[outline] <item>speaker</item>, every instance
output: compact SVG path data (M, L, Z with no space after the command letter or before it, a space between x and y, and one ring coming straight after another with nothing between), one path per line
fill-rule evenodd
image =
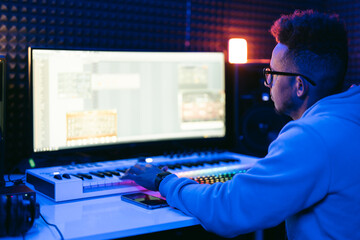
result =
M276 138L283 127L290 119L289 117L278 114L275 109L269 93L269 89L264 84L263 68L268 67L270 63L248 63L234 66L234 70L235 92L234 96L235 116L234 125L235 137L235 147L234 151L242 153L261 157L266 155L270 144Z
M40 214L40 210L39 205L36 201L36 193L24 185L22 186L17 186L2 188L0 191L0 237L5 236L17 236L26 233L32 226L36 218L38 218Z

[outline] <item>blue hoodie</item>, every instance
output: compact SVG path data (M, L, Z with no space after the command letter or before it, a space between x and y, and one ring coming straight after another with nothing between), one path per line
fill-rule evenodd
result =
M286 220L288 239L360 239L360 151L360 95L360 86L355 86L345 92L327 97L320 100L307 110L300 119L288 123L279 134L278 138L270 145L267 156L261 159L248 172L235 175L233 179L224 183L216 183L212 185L200 184L186 178L179 178L173 174L166 177L160 184L160 192L167 200L170 205L179 209L184 212L197 218L205 229L225 237L233 237L237 235L275 226Z

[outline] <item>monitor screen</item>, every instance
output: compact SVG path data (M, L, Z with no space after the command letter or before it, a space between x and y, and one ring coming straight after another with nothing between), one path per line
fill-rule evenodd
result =
M69 50L29 48L29 63L33 118L33 152L49 152L62 150L95 147L117 144L205 138L223 138L225 134L225 71L224 54L220 52L140 52L118 51L82 50Z

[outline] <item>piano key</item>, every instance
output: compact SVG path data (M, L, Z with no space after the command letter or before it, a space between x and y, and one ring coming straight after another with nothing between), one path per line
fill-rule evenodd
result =
M80 173L76 174L84 178L88 179L92 179L92 176L88 174L82 173Z
M103 173L99 172L91 172L89 173L100 178L105 178L105 175Z

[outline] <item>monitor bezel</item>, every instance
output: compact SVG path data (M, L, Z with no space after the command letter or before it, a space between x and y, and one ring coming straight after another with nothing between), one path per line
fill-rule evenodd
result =
M58 158L68 157L83 158L92 161L119 159L142 156L152 156L166 154L172 155L173 154L188 153L202 151L222 151L232 145L233 141L232 137L232 115L230 109L232 105L233 99L227 92L233 88L228 84L234 84L228 78L227 73L226 52L214 51L173 51L126 49L127 50L119 49L83 48L65 48L28 46L28 74L30 121L29 119L30 139L30 158L50 158L60 165ZM140 141L125 143L119 143L81 147L61 149L52 151L34 151L34 127L33 90L33 73L32 64L33 50L58 50L81 51L94 51L117 52L126 52L173 53L199 53L223 53L224 59L224 72L225 104L225 135L222 137L196 138L171 139L148 141Z

